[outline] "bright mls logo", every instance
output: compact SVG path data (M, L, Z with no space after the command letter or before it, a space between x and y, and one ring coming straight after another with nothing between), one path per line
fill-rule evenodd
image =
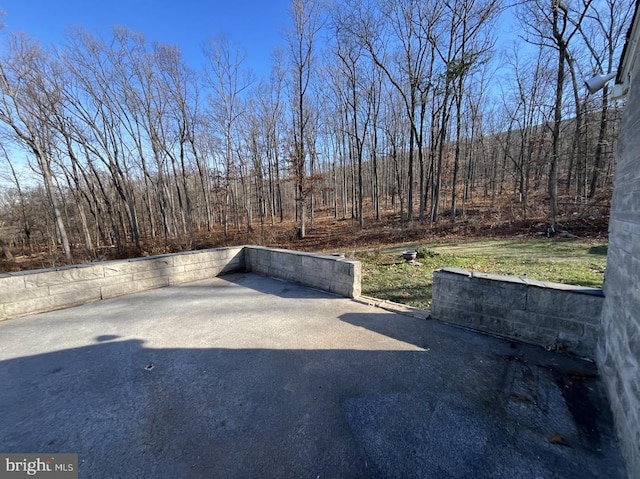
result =
M55 479L78 479L78 454L0 454L0 479L38 478Z

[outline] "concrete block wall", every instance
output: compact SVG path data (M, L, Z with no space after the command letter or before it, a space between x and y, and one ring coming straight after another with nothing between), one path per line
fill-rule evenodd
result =
M114 297L166 286L209 278L225 273L240 271L250 271L283 279L348 297L360 296L361 271L359 262L346 260L340 257L252 246L239 246L148 257L71 266L44 270L0 274L0 320L69 307L92 301Z
M595 359L598 339L600 335L600 318L604 296L600 289L529 280L516 277L476 273L454 268L446 268L434 271L431 313L433 318L478 330L551 348L564 350L582 357Z
M598 364L608 391L611 406L630 477L640 478L640 133L640 50L638 48L631 74L632 79L622 120L618 143L612 202L610 214L608 254L604 288L605 298L602 315L603 334L598 351Z
M361 295L361 266L359 262L347 260L341 257L308 253L254 246L245 246L245 259L247 270L253 272L278 278L352 298Z
M96 300L104 299L185 282L214 277L222 273L245 269L242 247L233 247L114 261L70 266L52 269L0 274L0 320L6 319L73 306Z

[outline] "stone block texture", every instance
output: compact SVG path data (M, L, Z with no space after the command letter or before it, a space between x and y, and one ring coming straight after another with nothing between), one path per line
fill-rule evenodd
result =
M627 99L627 105L623 114L618 144L612 203L610 217L608 254L604 288L605 298L602 314L602 338L598 350L598 364L607 388L629 476L640 479L640 48L632 60L634 65L631 77L635 80L631 83Z
M358 297L361 293L361 267L359 262L347 260L340 257L253 246L246 246L244 251L247 271L278 278L330 292L347 297Z
M249 271L286 280L348 297L356 297L360 295L361 274L360 263L331 256L251 246L240 246L182 253L72 266L53 269L4 274L0 275L0 320L9 319L35 313L48 311L171 285L210 278L227 273L242 271Z
M73 266L44 270L4 274L0 276L0 320L6 319L73 306L96 300L104 299L170 285L214 277L225 272L244 270L244 259L242 247L233 247L191 252Z
M432 306L431 313L434 318L485 332L565 351L595 360L597 344L600 333L600 317L604 298L601 290L553 283L530 281L521 278L469 272L464 270L447 268L434 271Z

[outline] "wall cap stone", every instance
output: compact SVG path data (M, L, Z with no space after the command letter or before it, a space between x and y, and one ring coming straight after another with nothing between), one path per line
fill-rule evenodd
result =
M555 290L565 292L603 297L604 293L602 288L597 288L545 281L534 280L523 277L476 272L472 272L461 268L450 268L446 267L435 270L433 274L443 272L473 278L483 279L495 281L519 284L526 286Z
M350 260L344 257L331 254L307 252L287 249L279 248L274 248L256 245L243 245L242 248L246 248L250 249L267 251L292 255L319 258L325 259L338 262L352 263L356 263L356 260Z
M0 275L0 278L5 277L15 277L39 274L42 273L57 272L68 271L86 268L90 268L100 266L108 262L91 262L89 263L82 263L49 268L42 268L30 270L24 270L12 272L5 273ZM124 261L122 260L113 260L116 261Z

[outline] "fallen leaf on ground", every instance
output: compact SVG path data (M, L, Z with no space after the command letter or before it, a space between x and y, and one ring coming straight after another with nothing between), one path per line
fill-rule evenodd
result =
M561 436L557 434L553 434L549 439L549 442L552 444L566 446L570 446L568 442Z

